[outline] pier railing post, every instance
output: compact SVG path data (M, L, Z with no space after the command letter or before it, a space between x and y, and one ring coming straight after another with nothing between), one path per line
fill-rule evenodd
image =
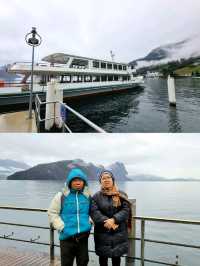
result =
M136 231L136 220L134 218L136 215L136 200L134 199L130 199L130 200L132 204L132 214L131 225L131 229L129 233L129 240L128 238L129 246L128 253L126 258L125 265L126 266L134 266L135 264L135 259L132 258L135 257L135 247L136 247L135 243Z
M54 229L52 225L50 223L50 261L53 261L54 259L54 249L55 251L54 242Z
M145 241L144 237L145 235L145 221L143 218L141 221L141 266L144 266L144 255Z

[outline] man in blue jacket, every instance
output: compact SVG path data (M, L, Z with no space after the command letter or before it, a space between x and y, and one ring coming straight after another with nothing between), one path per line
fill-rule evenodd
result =
M91 228L91 224L89 216L89 213L91 197L88 190L88 185L87 176L82 170L78 168L73 168L69 173L66 179L66 184L63 192L58 192L53 199L49 208L48 211L50 222L59 233L60 246L61 256L61 266L73 266L74 258L76 258L77 266L84 266L88 265L89 260L88 251L88 239L90 232Z

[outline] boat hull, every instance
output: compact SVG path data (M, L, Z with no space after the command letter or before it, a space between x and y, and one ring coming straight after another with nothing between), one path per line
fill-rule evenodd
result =
M125 83L127 84L114 85L100 86L96 86L84 88L80 87L81 88L67 89L63 89L63 96L64 100L68 100L74 98L72 99L83 97L93 96L101 94L113 94L118 92L122 92L128 90L132 90L137 87L143 87L143 83L128 83L130 84ZM0 95L0 112L4 112L3 107L5 107L11 110L16 105L26 106L29 102L30 93L28 92L19 92L17 93L5 93ZM41 100L44 101L46 100L46 92L44 91L39 92L37 91L38 92L33 92L33 99L37 93L38 94Z

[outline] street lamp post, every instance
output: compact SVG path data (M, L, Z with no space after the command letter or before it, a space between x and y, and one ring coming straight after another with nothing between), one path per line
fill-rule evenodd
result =
M34 60L34 49L35 47L40 45L42 41L42 39L40 35L37 32L35 27L32 27L32 28L31 32L26 35L25 38L27 44L31 46L32 46L32 59L31 76L31 86L29 102L29 119L32 119L32 108L33 90L33 78Z

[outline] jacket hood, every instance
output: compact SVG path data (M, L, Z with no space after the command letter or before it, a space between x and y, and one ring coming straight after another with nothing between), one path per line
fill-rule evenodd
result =
M68 188L70 184L73 179L78 178L84 181L86 186L88 185L88 178L86 174L79 168L75 168L73 169L69 172L69 173L66 178L66 185Z

